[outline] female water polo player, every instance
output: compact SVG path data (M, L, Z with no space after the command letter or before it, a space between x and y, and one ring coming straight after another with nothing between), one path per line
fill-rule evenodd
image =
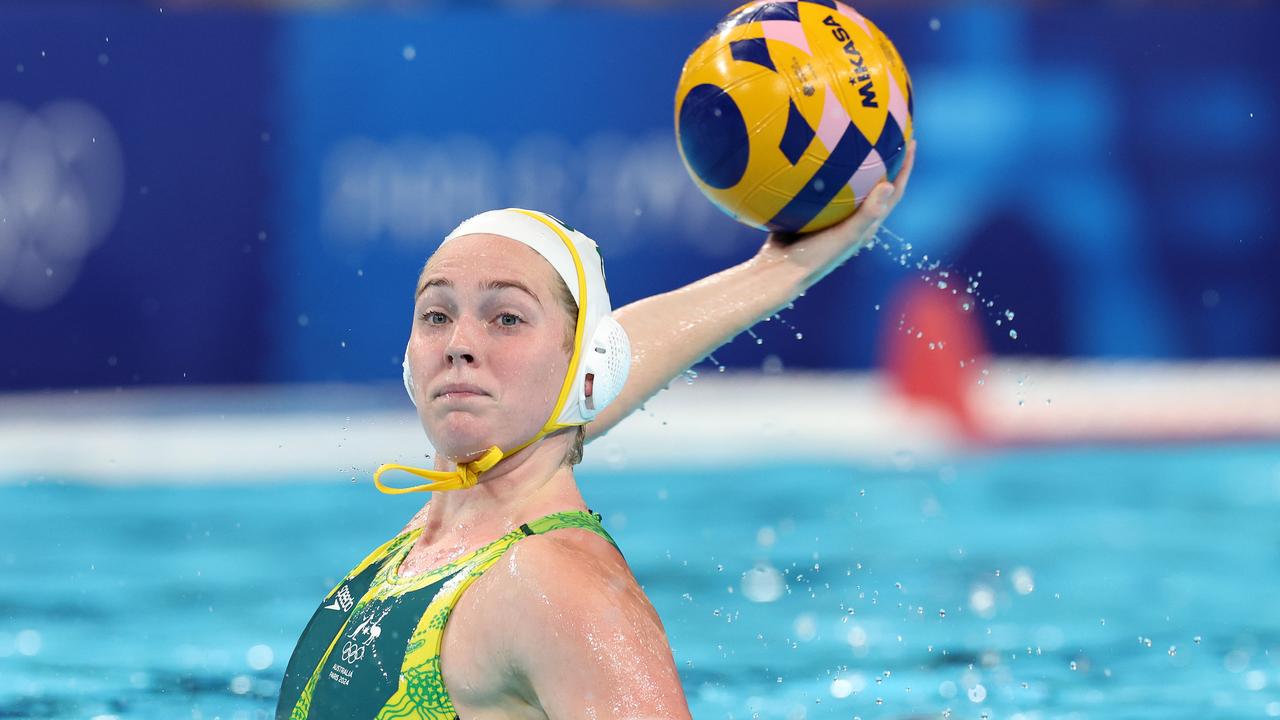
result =
M882 182L854 216L831 228L800 238L770 237L754 259L675 291L641 300L612 314L596 243L546 214L514 209L487 212L465 221L445 239L420 274L405 361L405 383L436 456L434 471L385 465L373 477L385 492L434 491L431 499L401 532L363 560L326 596L304 630L286 669L276 718L430 718L564 718L688 718L689 712L661 622L596 514L589 513L573 477L584 443L609 429L685 369L746 328L780 308L870 241L904 191L914 158L914 144L895 186ZM389 469L405 470L430 481L412 488L388 488L380 478Z

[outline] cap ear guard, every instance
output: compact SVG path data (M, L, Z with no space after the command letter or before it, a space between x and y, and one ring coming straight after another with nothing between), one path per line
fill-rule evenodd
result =
M624 328L611 316L603 316L600 320L591 340L584 346L581 361L585 369L580 376L583 381L578 384L576 402L577 408L567 407L562 416L562 421L575 417L584 422L593 419L619 396L629 371L631 355L629 338ZM586 395L585 379L589 375L592 379L592 395Z
M405 389L409 396L411 401L415 407L417 406L416 399L415 387L406 349L402 365L402 379Z

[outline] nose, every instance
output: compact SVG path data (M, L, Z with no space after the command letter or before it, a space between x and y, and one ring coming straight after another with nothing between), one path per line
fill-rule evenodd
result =
M445 360L447 365L454 366L460 364L475 364L476 360L475 346L473 340L469 321L465 319L460 319L454 323L454 329L445 348Z

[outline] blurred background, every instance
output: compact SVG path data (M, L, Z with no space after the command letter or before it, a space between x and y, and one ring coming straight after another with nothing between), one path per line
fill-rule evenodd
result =
M901 716L962 705L969 715L1069 716L1155 691L1172 666L1203 684L1183 689L1196 717L1280 716L1277 612L1262 588L1280 591L1280 540L1269 520L1280 506L1280 173L1278 4L1267 2L862 2L855 5L894 40L912 75L920 154L910 188L880 245L839 268L785 311L720 349L589 451L583 472L668 624L697 717ZM749 259L765 237L719 213L689 180L674 143L672 98L683 61L732 2L445 2L306 0L61 2L9 0L0 6L0 481L3 494L0 717L253 717L266 715L293 640L330 581L411 515L416 501L373 498L367 473L383 460L423 460L425 441L398 384L415 276L441 237L464 217L491 207L528 206L559 215L600 242L616 308ZM897 623L923 616L923 599L887 602L855 633L814 609L772 610L734 636L705 637L706 622L726 632L718 603L685 589L703 583L767 609L820 551L844 569L875 546L928 579L928 620L948 606L973 619L972 635L933 627L907 655ZM793 461L786 448L811 448L836 464L812 469L830 492L767 516L768 481L719 480L741 494L744 516L667 512L679 501L716 506L701 478L666 479L669 467L764 469ZM1031 573L1089 547L1098 554L1057 577L1063 594L1088 580L1103 595L1133 569L1098 570L1125 548L1139 566L1165 569L1115 607L1152 606L1127 625L1029 589ZM194 621L193 637L156 644L109 587L159 589L174 628ZM1254 597L1253 613L1191 603L1204 581L1176 559L1208 551L1245 564L1212 581L1228 598ZM1060 476L1092 497L1068 535L1019 560L1007 548L1061 523ZM293 543L321 536L332 554L299 562L287 590L249 600ZM982 288L972 313L939 306L939 267ZM1125 683L1102 674L1114 632L1146 655ZM746 660L764 626L809 683L784 684L770 651ZM1052 669L1004 676L1006 650L1058 653ZM902 590L890 569L822 607ZM60 654L105 638L122 654L91 668ZM976 567L963 554L964 531L995 549ZM892 497L874 514L848 480ZM839 660L797 643L838 636ZM1201 629L1159 624L1195 606ZM898 521L916 529L913 551L894 545ZM804 523L808 512L833 523L820 542ZM916 671L916 695L881 688ZM1003 637L982 622L1022 611ZM1004 497L1012 514L964 504ZM917 527L950 507L955 526ZM1199 537L1193 547L1169 548L1160 538ZM1083 666L1097 683L1069 693ZM934 650L954 641L955 667ZM960 517L989 519L981 534ZM111 582L85 585L109 566Z
M585 5L408 3L9 3L3 17L4 224L0 229L0 388L12 390L164 385L384 380L396 376L408 325L412 280L444 232L480 209L511 205L544 208L600 239L617 305L673 288L750 257L763 237L721 215L688 180L674 144L672 95L683 59L726 9L718 3ZM1265 358L1280 355L1280 243L1277 239L1277 50L1266 40L1278 12L1266 3L1183 3L1158 10L1146 3L969 4L866 3L863 9L887 30L907 59L920 102L916 120L923 149L911 195L888 225L918 250L970 274L981 269L987 294L1017 312L1018 339L985 322L989 346L1002 355L1152 359ZM919 274L879 258L846 266L786 315L806 335L803 342L733 343L716 356L731 368L755 368L771 353L787 367L830 370L873 368L884 314L874 309L899 282ZM82 125L93 128L94 146L67 150Z

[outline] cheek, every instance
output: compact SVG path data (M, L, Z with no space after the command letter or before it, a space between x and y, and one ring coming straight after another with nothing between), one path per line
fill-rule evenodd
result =
M410 338L406 350L410 366L415 375L427 369L433 359L439 355L427 340L415 332Z
M556 344L554 352L542 351L543 345L536 348L527 348L524 352L513 353L508 356L511 360L503 362L503 369L508 393L536 401L541 406L539 412L549 412L559 394L568 365L568 358L563 353L563 349Z

